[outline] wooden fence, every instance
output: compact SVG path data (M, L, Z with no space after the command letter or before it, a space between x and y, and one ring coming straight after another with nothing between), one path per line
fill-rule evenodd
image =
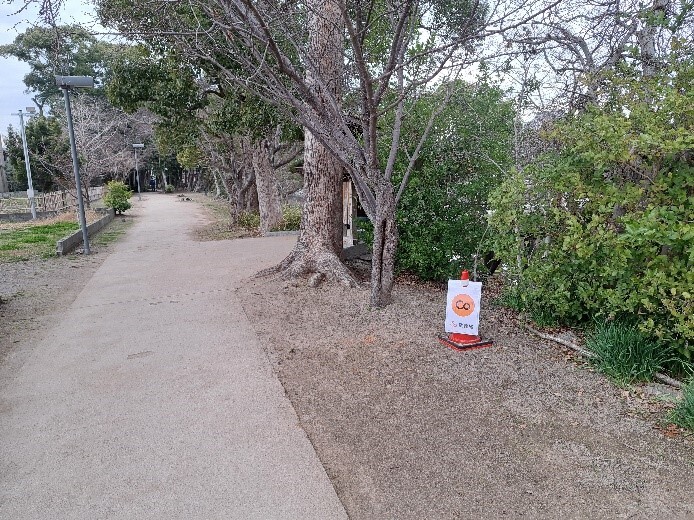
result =
M59 212L68 210L77 206L76 191L54 191L56 192L37 193L35 197L36 206L36 210L40 212ZM0 193L0 214L23 213L31 213L31 207L26 192L13 192L11 193ZM88 190L89 201L92 203L102 198L104 187L90 187Z

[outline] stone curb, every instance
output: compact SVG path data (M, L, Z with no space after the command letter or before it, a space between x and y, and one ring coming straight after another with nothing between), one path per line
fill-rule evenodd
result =
M74 233L58 241L57 240L56 253L57 256L61 256L67 254L75 249L78 245L82 243L82 233L81 229ZM115 218L115 211L111 208L107 214L95 222L87 226L87 233L90 238L97 233Z
M289 230L287 231L272 231L268 232L263 236L269 236L267 237L276 236L289 236L294 235L298 236L300 231L296 230Z

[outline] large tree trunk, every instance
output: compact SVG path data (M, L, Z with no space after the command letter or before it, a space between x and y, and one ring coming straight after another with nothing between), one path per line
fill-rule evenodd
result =
M340 260L342 245L342 198L341 194L342 180L342 166L309 130L305 128L304 155L304 188L306 199L304 204L299 238L293 251L274 271L279 270L289 277L299 277L313 274L309 283L316 284L324 277L351 286L356 285L356 280ZM318 74L323 78L329 78L332 94L339 99L343 74L343 23L339 3L335 0L307 0L307 10L310 14L308 22L310 33L310 53ZM306 75L306 82L319 93L322 86L309 66Z
M253 149L253 155L252 159L256 182L258 197L260 220L260 231L262 235L266 235L270 231L276 228L282 220L281 203L276 176L270 160L270 154L269 145L266 139L256 143Z
M323 277L354 287L356 282L349 271L339 259L342 248L342 224L341 220L342 200L341 193L342 171L340 165L326 149L307 131L305 139L304 164L304 189L307 197L304 203L299 238L294 249L278 268L290 277L300 277L315 273L311 283L319 282Z

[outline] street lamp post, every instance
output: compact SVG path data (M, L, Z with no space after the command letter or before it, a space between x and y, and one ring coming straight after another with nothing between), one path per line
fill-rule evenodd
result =
M26 136L24 120L24 114L21 109L14 115L19 116L21 137L23 142L23 147L27 179L27 194L30 204L32 219L37 219L35 195L31 173L31 171L28 146ZM35 113L35 107L26 107L26 113L30 115Z
M134 149L135 157L135 172L137 180L138 200L141 200L141 193L139 173L138 166L138 149L143 149L145 145L141 143L137 143L132 145Z
M73 168L75 179L78 204L79 219L82 232L85 256L90 254L89 240L82 193L78 159L76 148L69 94L71 88L91 88L95 85L92 77L84 76L55 76L56 85L63 90L69 136L70 140Z

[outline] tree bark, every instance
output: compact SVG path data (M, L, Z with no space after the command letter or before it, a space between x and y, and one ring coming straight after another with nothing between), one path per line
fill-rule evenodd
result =
M219 170L213 169L212 172L213 179L215 187L215 197L219 199L222 195L221 184L219 179L220 175L218 171Z
M260 232L263 236L278 226L282 219L281 204L277 182L276 175L271 163L269 145L267 140L262 140L254 144L252 162L255 175L258 197L260 220Z
M279 271L289 277L302 277L315 273L321 275L312 277L313 285L322 279L332 280L350 286L356 286L357 282L340 259L342 248L342 168L338 160L319 141L309 130L305 128L304 153L304 190L306 197L303 209L299 238L294 249L282 263L270 271ZM310 62L306 74L306 83L320 96L321 91L327 87L338 100L342 89L343 66L343 21L339 3L335 0L308 0ZM328 84L320 84L327 79Z
M384 182L377 193L377 205L378 211L373 223L374 229L374 241L372 251L371 292L371 304L375 307L386 307L391 301L391 297L394 280L395 257L398 243L398 234L395 216L395 199L391 184Z

